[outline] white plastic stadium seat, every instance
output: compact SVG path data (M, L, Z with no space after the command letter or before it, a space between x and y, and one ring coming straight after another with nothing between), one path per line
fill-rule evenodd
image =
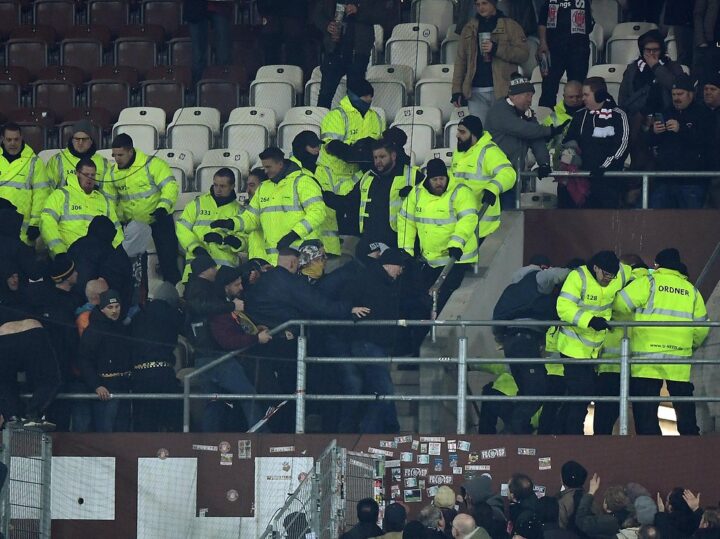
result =
M394 26L391 34L390 39L395 39L417 41L423 41L427 43L432 51L435 52L438 50L438 27L433 23L413 22L411 23L401 23Z
M384 31L382 25L373 24L374 34L374 40L373 53L370 61L374 64L378 63L383 56L385 40L384 39Z
M236 108L231 112L230 117L223 130L223 145L230 150L235 151L245 150L252 157L253 161L257 159L258 154L270 145L271 135L276 131L274 111L267 109L250 107Z
M441 109L443 122L449 121L451 113L455 108L451 102L452 94L452 80L454 68L453 64L438 64L428 66L424 71L416 84L415 91L415 103L421 106L435 106Z
M45 149L47 150L42 150L37 153L38 157L46 164L53 156L62 151L62 149Z
M453 0L413 0L411 10L413 22L431 23L438 27L439 38L442 39L447 35L448 29L452 26L455 3Z
M592 12L594 20L601 25L603 29L603 34L605 41L609 38L620 19L620 7L617 0L593 0L592 5Z
M318 78L308 80L305 86L304 103L307 106L313 106L317 104L320 90L321 80L321 75L319 72L319 67L317 67L318 74ZM340 101L347 93L347 81L346 76L343 76L335 92L333 99L331 103L331 107L334 108L338 106Z
M250 105L258 107L266 107L274 110L278 119L282 120L287 110L296 105L297 97L303 90L303 76L301 68L296 66L278 65L262 66L258 71L255 79L250 85Z
M606 60L608 63L623 64L628 64L638 57L639 53L637 42L638 37L647 31L658 28L656 24L645 22L627 22L618 24L614 29L611 36L607 42L606 49Z
M371 66L366 73L367 80L372 81L392 81L402 83L408 95L412 95L413 91L414 77L415 74L413 68L407 65L393 64L385 64L383 65Z
M535 92L533 96L531 105L533 109L537 109L539 105L539 101L542 93L542 78L539 66L532 71L531 82L533 85ZM559 84L555 102L558 103L562 98L564 92L564 88L567 81L567 74L563 73Z
M449 148L438 148L432 149L430 153L426 156L426 160L423 165L423 169L426 167L428 162L432 159L440 159L449 167L452 162L452 158L454 151L453 149L448 147Z
M443 41L441 45L440 54L440 59L441 63L447 64L454 63L456 58L460 37L456 34L449 34Z
M283 122L278 128L277 146L280 147L287 156L292 155L292 143L295 137L300 133L304 131L312 131L319 136L320 134L320 126L316 124L290 123Z
M400 64L408 66L412 68L415 75L420 74L431 61L431 50L429 44L424 41L391 38L386 45L386 53L385 55L386 63L396 65Z
M101 156L108 160L108 161L111 166L116 163L115 162L112 156L112 148L109 148L105 149L97 150L96 153Z
M213 147L213 133L211 127L204 124L184 123L183 120L191 122L192 118L181 118L177 121L170 124L167 129L167 137L166 142L168 147L175 148L189 149L194 157L194 166L198 166L200 163L204 154Z
M215 172L220 168L227 167L234 171L236 175L236 193L243 191L250 168L250 159L247 151L237 150L233 151L228 149L215 149L207 152L203 158L201 165L195 170L195 183L196 189L204 193L207 192L212 184L212 178Z
M438 134L442 128L442 114L439 108L431 107L421 107L405 107L398 112L395 118L393 125L402 129L407 135L408 141L405 147L407 153L415 152L419 161L424 162L429 154L431 149L435 147L435 142Z
M155 152L156 156L166 161L170 167L179 185L181 185L184 191L190 188L192 183L192 179L194 174L194 157L191 151L183 149L160 149Z
M589 36L591 52L590 59L590 65L601 63L604 50L605 42L602 25L596 22L595 26Z
M259 68L255 77L254 81L284 81L290 83L298 94L303 91L303 86L304 76L301 68L293 65L266 65Z
M461 107L459 108L454 108L449 119L444 128L443 135L443 141L445 146L452 149L455 149L457 145L457 141L456 137L457 127L462 118L469 115L469 109L466 107Z
M180 123L189 124L194 124L207 125L211 130L214 136L218 137L220 133L221 117L220 110L210 107L184 107L186 108L177 109L174 114L171 123L176 124Z
M126 123L119 121L113 126L112 134L113 138L119 134L127 134L132 138L134 147L147 154L153 153L159 146L159 136L157 128L153 125L149 123Z
M626 66L625 64L600 64L591 67L588 72L588 77L592 77L596 76L604 78L608 87L608 91L617 102L620 85L622 81L622 77Z
M637 39L641 35L650 30L658 29L658 25L650 22L623 22L616 25L612 31L611 38L633 38Z
M277 135L277 144L288 156L292 151L292 142L296 135L303 131L308 130L315 132L319 137L320 131L320 127L322 120L329 110L322 107L297 107L289 110L286 116L285 121L280 124Z
M314 106L306 106L302 107L296 107L289 110L285 117L284 122L287 123L304 123L320 125L324 117L329 111L327 108Z
M121 111L118 118L118 123L128 124L132 123L147 124L153 125L156 129L159 135L164 135L166 126L166 115L164 109L157 107L128 107Z

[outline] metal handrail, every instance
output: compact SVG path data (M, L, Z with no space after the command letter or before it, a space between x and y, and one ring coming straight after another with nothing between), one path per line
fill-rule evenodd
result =
M620 178L622 179L642 177L642 209L648 209L649 201L649 180L656 177L665 178L693 178L710 180L714 177L720 176L720 171L605 171L603 177ZM589 177L592 173L588 171L567 172L569 171L553 171L547 176L552 178L573 177ZM516 181L516 209L521 209L521 202L520 195L522 192L522 181ZM538 175L533 171L521 171L517 173L520 178L529 177L534 178Z

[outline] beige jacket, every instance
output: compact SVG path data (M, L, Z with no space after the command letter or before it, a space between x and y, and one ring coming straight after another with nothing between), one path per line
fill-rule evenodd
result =
M510 75L518 69L519 64L523 63L528 59L529 53L526 36L519 24L507 17L500 17L492 34L491 40L497 44L497 49L492 61L493 84L496 98L505 97L509 89ZM478 50L478 20L475 16L462 28L454 69L452 93L462 93L467 100L471 97L472 83L476 71Z

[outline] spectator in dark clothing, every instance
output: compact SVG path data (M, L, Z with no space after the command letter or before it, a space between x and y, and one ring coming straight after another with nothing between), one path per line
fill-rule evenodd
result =
M692 536L697 530L700 525L703 514L702 510L699 506L699 498L687 490L681 487L675 487L668 495L664 502L658 492L657 499L658 511L655 516L654 523L662 539L684 539Z
M566 2L559 0L545 0L538 17L538 36L540 41L538 56L546 56L550 65L547 73L543 75L542 94L538 105L550 108L554 107L559 84L563 74L567 72L567 80L584 80L588 73L590 51L589 36L594 26L594 22L590 2Z
M535 514L532 516L525 520L518 526L514 530L512 535L513 539L543 539L543 529L542 524Z
M560 528L569 530L576 534L577 528L575 520L577 509L584 492L583 487L587 477L587 470L580 464L572 460L564 463L561 469L561 477L564 488L558 495L559 514L558 521Z
M630 129L630 145L631 165L634 170L652 170L654 161L646 133L649 126L648 115L662 111L671 106L672 101L671 90L675 77L683 73L681 64L673 61L667 56L666 45L662 34L657 30L651 30L638 37L639 57L628 65L624 73L618 96L618 105L627 113Z
M536 511L536 515L542 524L543 534L543 539L577 539L578 535L572 531L560 527L559 522L559 505L557 497L545 496L538 500Z
M622 170L628 150L629 127L626 114L616 105L614 100L608 92L606 82L600 77L590 77L583 82L583 101L585 108L575 113L564 139L564 144L574 140L579 146L582 158L582 170L590 171L590 202L587 207L618 209L621 189L618 179L603 178L605 171Z
M312 23L323 36L324 59L321 66L322 80L317 105L330 109L337 86L344 74L348 80L364 78L370 55L374 45L375 37L373 25L382 24L386 14L383 0L318 0L315 4L311 17ZM344 6L342 14L338 10L338 6Z
M312 68L315 64L308 66L306 56L306 44L309 33L307 27L308 5L307 0L294 0L290 2L283 0L259 0L257 4L258 11L262 18L262 23L260 39L264 53L264 63L270 65L288 64L298 66L307 71L306 67Z
M38 321L28 315L30 308L20 292L21 283L18 274L19 270L10 259L0 260L0 413L10 421L20 422L27 426L32 426L50 430L55 425L42 419L43 414L54 398L60 383L60 376L57 362L48 333ZM21 371L25 371L33 391L32 397L24 409L20 401L16 375Z
M711 147L716 148L720 145L720 73L716 73L711 77L704 81L703 90L703 102L706 112L711 119L714 125L712 134ZM715 208L720 208L720 177L715 177L709 181L709 206ZM720 153L716 152L711 152L708 165L711 170L720 170Z
M386 533L382 537L385 539L394 539L402 535L402 532L407 520L407 512L405 507L398 503L391 503L386 508L384 512L382 529Z
M152 299L133 317L131 333L133 338L132 359L133 363L132 386L133 393L178 393L180 388L175 372L175 357L174 352L182 326L183 319L178 307L179 297L176 289L170 282L162 282L152 290ZM180 400L136 400L133 404L133 431L141 432L176 431L180 423Z
M84 381L99 397L99 402L93 402L93 418L96 432L128 432L130 425L130 401L126 399L112 399L112 393L129 393L132 364L132 347L128 337L128 331L120 319L121 306L119 293L111 289L101 294L100 303L90 316L90 324L81 337L79 351L79 365Z
M664 9L664 25L670 28L674 36L677 48L677 60L678 64L689 66L693 66L693 24L694 26L693 13L695 0L665 0Z
M211 316L209 320L211 336L218 354L247 349L258 344L266 344L273 339L265 327L258 328L245 314L242 309L229 313L222 313ZM248 374L248 360L238 357L223 362L202 376L203 391L207 393L222 393L255 394L256 389ZM262 418L261 405L251 400L230 402L211 401L207 403L203 419L203 431L208 432L223 432L232 430L237 413L231 413L236 407L241 408L246 428L251 427ZM215 283L224 298L228 301L239 299L243 289L241 269L222 266L218 272ZM209 356L197 365L202 366L217 358Z
M423 536L424 539L443 539L445 536L443 531L445 527L445 523L443 515L440 509L433 505L428 505L423 507L418 515L418 520L425 528Z
M538 499L534 492L534 485L532 480L529 476L522 474L514 474L511 478L508 485L508 498L510 502L509 509L509 519L513 529L523 525L536 516L536 512Z
M207 65L207 54L209 42L209 25L212 24L213 43L215 52L216 64L221 65L230 65L231 58L232 37L230 33L234 12L233 2L229 1L207 0L184 0L183 13L185 21L189 23L192 46L192 80L194 85L201 77L203 71Z
M694 77L699 80L706 80L720 71L720 2L716 0L695 0L693 15L694 23L694 38L695 52L692 72Z
M478 527L485 529L492 539L507 539L508 536L505 518L500 519L493 508L485 501L473 504L469 508L470 513L473 517Z
M625 522L632 514L632 506L629 499L625 493L624 488L620 486L612 486L606 489L602 505L602 513L598 515L594 514L592 508L594 497L600 486L600 479L596 473L590 480L588 493L583 496L577 509L576 516L577 528L584 534L591 538L613 538L625 526Z
M472 509L480 504L487 504L491 509L490 517L502 523L502 529L506 528L505 506L503 498L498 494L494 493L492 487L492 477L488 474L484 474L478 477L474 477L465 483L462 488L465 492L464 496L468 511L474 515L477 524L485 528L495 538L489 527L479 522L481 521L487 524L488 517Z
M650 138L651 144L656 147L658 170L707 170L710 161L708 157L716 148L709 147L712 138L707 135L712 132L713 124L707 113L700 104L694 101L694 86L689 76L683 75L676 77L672 92L673 106L664 110L661 118L656 118L653 124L653 133ZM650 200L650 208L671 208L698 209L703 207L707 193L707 180L700 178L655 179Z
M20 276L23 281L27 279L38 280L43 278L43 267L36 261L34 249L20 239L23 218L13 203L0 197L0 260L11 260L15 261Z
M370 498L363 498L357 504L357 513L358 523L350 530L341 535L341 539L365 539L382 536L383 532L377 525L379 513L379 507L376 501Z

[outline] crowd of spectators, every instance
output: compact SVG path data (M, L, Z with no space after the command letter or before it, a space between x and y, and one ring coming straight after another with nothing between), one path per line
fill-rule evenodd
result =
M716 539L720 534L720 511L717 506L702 506L700 496L683 487L675 487L666 494L652 493L636 482L608 486L601 490L601 479L596 472L589 480L587 470L576 461L568 461L561 466L561 490L556 493L536 491L534 481L526 474L516 473L502 486L508 490L503 494L494 478L488 473L473 477L464 483L457 494L447 484L439 487L431 503L420 510L415 519L409 520L408 506L399 499L384 507L383 517L379 519L379 505L372 499L363 499L357 505L358 524L343 534L341 539L363 539L375 537L386 539L641 539Z

